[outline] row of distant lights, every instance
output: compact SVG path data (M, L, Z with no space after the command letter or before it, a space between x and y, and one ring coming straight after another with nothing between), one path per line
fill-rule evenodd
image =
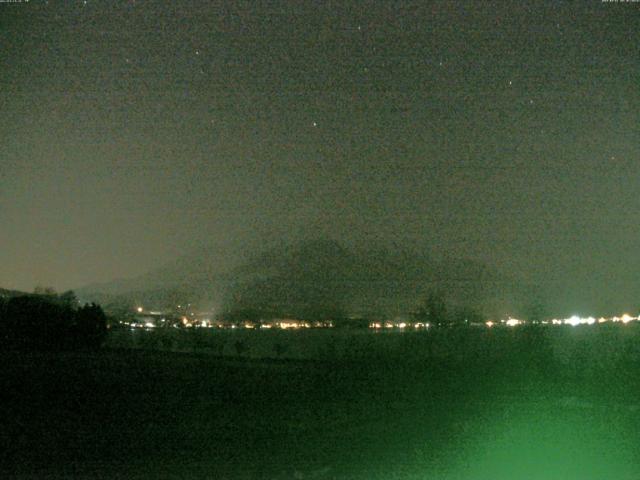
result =
M609 322L626 324L632 321L636 321L640 320L640 316L634 318L628 314L624 314L620 317L616 316L609 318L601 317L597 319L594 317L580 317L576 315L565 319L560 319L544 320L537 322L532 322L533 324L552 325L571 325L571 326L600 324ZM370 323L370 327L376 329L397 327L403 329L410 325L417 329L426 328L431 327L430 323L424 323L418 322L414 324L408 324L404 322L397 324L389 322L382 323L378 322ZM527 324L527 321L509 317L498 322L486 321L485 325L490 328L497 325L504 325L511 327ZM301 327L309 327L306 323L299 324L295 323L283 322L277 326L283 329ZM214 326L205 320L201 326L210 328ZM185 326L192 326L185 316L182 320ZM155 324L148 322L144 326L148 328L154 328ZM135 310L142 314L143 308L139 307ZM271 328L271 325L262 325L261 328Z
M490 328L499 325L513 327L529 323L547 325L571 325L571 326L600 324L609 322L626 324L632 321L640 320L640 317L633 317L627 314L625 314L620 317L616 316L609 318L601 317L597 319L594 317L584 317L574 316L564 319L559 319L545 320L537 322L531 322L510 317L496 322L490 320L485 322L485 325ZM397 328L404 329L409 326L411 326L417 329L430 327L430 323L417 323L413 324L401 323L396 324L389 322L384 323L376 322L369 325L373 329L390 328Z
M369 325L370 328L378 329L387 328L397 328L404 329L411 325L414 329L428 328L431 326L430 323L423 323L419 322L414 324L409 324L405 322L398 323L398 324L390 322L380 323L382 322L374 322Z
M626 324L632 321L636 321L640 319L640 317L633 317L627 314L625 314L620 317L616 316L609 318L601 317L597 319L593 317L584 317L574 316L564 319L559 319L545 320L538 322L533 322L534 324L569 325L573 326L584 325L593 325L597 323L600 324L609 322ZM513 318L510 317L497 323L492 321L485 322L486 327L492 327L499 324L511 327L526 324L526 321Z

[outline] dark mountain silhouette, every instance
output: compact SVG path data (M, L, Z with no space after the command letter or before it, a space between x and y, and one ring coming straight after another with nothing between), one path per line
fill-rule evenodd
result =
M231 264L222 251L203 251L179 259L169 265L136 278L77 289L81 301L98 301L105 306L141 303L154 308L165 308L189 301L204 308L212 306L218 312L246 309L256 309L276 315L298 315L315 312L340 312L367 316L394 315L410 312L421 299L434 289L443 292L450 304L480 308L491 314L496 310L512 308L519 300L521 288L517 280L507 277L489 266L476 261L463 259L434 259L424 254L399 249L369 248L348 248L333 240L322 239L274 246L253 254L235 255L236 266Z

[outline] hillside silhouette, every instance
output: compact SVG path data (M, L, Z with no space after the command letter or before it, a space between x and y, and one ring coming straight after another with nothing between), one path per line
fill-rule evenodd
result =
M292 243L285 243L234 256L235 264L231 264L222 250L204 250L183 257L163 267L136 278L78 289L78 295L84 301L95 301L107 306L124 308L137 303L160 308L170 308L180 303L189 302L201 308L212 308L217 312L245 309L257 309L279 315L294 315L317 310L369 316L385 316L405 314L411 311L428 292L435 289L446 293L447 301L461 307L472 306L492 314L500 310L513 309L523 302L524 288L520 282L483 263L467 259L449 258L432 258L426 254L399 249L348 247L332 239L313 239Z

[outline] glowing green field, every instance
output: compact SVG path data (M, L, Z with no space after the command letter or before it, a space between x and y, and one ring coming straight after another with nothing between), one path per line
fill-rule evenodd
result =
M632 343L623 343L617 355L603 362L604 347L584 349L585 335L568 332L562 342L573 353L560 356L523 332L499 338L505 347L484 356L458 349L448 356L394 358L355 358L336 361L271 359L219 358L204 354L109 350L97 353L19 355L4 352L0 377L4 388L0 449L8 478L100 478L353 479L567 480L636 479L640 470L640 436L639 363ZM482 340L461 338L459 346ZM414 347L425 339L406 339ZM635 343L635 333L624 333Z

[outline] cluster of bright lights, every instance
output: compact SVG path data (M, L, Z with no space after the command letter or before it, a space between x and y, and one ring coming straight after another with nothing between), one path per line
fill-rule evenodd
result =
M563 320L563 323L567 325L575 326L587 324L588 325L592 325L596 322L595 318L591 317L588 317L582 318L575 315L571 317Z
M513 327L526 323L524 320L521 320L510 317L506 318L508 319L503 319L498 322L495 322L491 320L486 321L484 324L486 327L491 328L499 324L504 325L509 327Z
M581 317L577 315L574 315L568 318L562 319L543 320L538 322L530 322L509 317L500 321L500 324L512 327L529 323L535 324L552 325L568 325L572 326L601 324L609 322L626 324L630 322L640 320L640 316L634 317L628 314L625 314L620 317L616 316L609 318L601 317L597 319L591 316L587 317ZM497 324L491 320L484 323L485 325L490 328Z
M625 314L621 317L613 317L612 321L615 322L629 323L631 321L638 320L640 317L632 317L627 314Z
M639 319L639 317L633 317L628 314L625 314L620 317L616 316L609 318L601 317L597 319L593 317L580 317L576 315L566 319L553 319L551 324L561 324L574 326L583 325L592 325L596 323L600 324L604 323L611 322L615 323L620 322L625 324Z
M144 322L122 322L120 323L129 327L133 330L138 329L146 329L146 330L155 328L156 324L152 322L148 321Z
M277 326L282 329L291 329L306 328L310 328L310 324L309 323L304 321L288 320L283 320L281 321L276 323L276 327Z
M393 329L395 328L403 330L410 328L419 329L423 329L428 328L432 325L426 321L426 323L422 322L411 323L407 322L388 322L372 322L369 324L369 328L376 329L382 329L384 328L389 329Z

